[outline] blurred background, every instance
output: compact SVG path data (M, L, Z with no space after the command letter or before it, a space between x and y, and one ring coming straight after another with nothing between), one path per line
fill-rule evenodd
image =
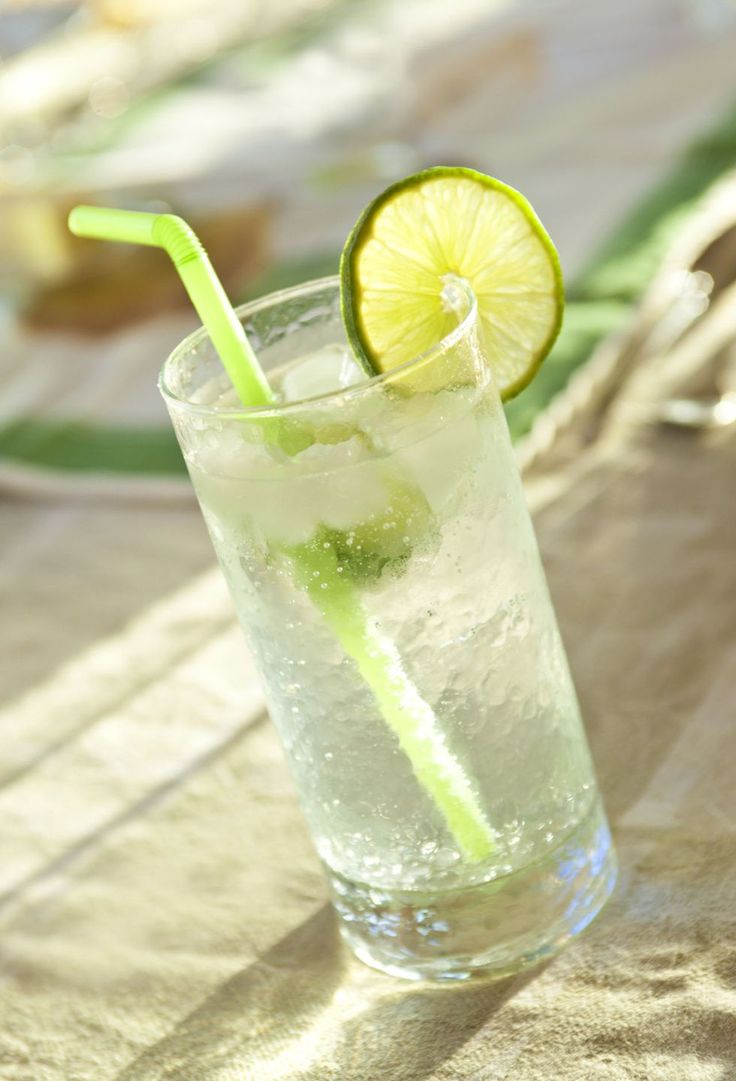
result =
M17 694L211 565L212 553L155 380L165 356L197 323L178 278L161 251L74 239L65 228L68 209L79 201L180 213L198 230L234 302L335 270L343 241L364 204L396 177L435 163L463 163L501 177L527 194L559 247L569 296L562 335L540 373L506 411L516 440L550 422L548 406L591 356L634 318L664 255L709 187L736 165L736 0L621 0L615 5L565 0L0 0L0 585L6 610L0 701ZM678 278L666 292L681 325Z
M167 351L193 323L182 288L161 253L80 241L68 236L65 221L70 206L81 200L141 209L170 209L188 218L200 233L234 301L241 301L270 289L334 271L344 238L363 205L392 179L434 163L464 163L498 176L527 193L560 249L571 301L565 331L546 372L508 411L514 435L520 436L601 337L621 323L651 276L672 226L704 189L736 160L736 2L732 0L623 0L615 5L566 0L5 0L0 4L0 409L0 483L25 484L31 470L51 484L61 471L172 475L182 469L155 387L156 372Z

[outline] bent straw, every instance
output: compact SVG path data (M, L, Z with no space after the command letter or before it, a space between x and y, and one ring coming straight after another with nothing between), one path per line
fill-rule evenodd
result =
M307 592L335 634L345 654L351 657L372 693L384 719L410 761L417 781L433 800L464 855L475 862L488 857L495 848L494 835L469 778L447 744L440 723L407 674L394 644L367 617L356 593L339 574L334 552L316 551L309 545L300 545L288 553L296 581ZM270 404L275 398L255 354L198 237L180 217L78 205L69 216L69 229L78 236L161 247L169 254L244 406Z
M247 406L265 405L273 401L274 396L254 352L200 241L189 225L177 215L156 214L82 205L73 209L69 216L69 229L77 236L160 247L169 255L204 326L243 404Z

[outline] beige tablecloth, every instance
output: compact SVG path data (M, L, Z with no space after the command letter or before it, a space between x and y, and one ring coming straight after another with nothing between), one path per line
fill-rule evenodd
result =
M2 666L0 828L0 1080L5 1081L451 1081L624 1081L723 1081L736 1077L736 737L736 594L735 525L736 427L696 433L659 425L651 408L672 392L708 391L733 346L734 304L723 288L706 323L661 357L655 335L638 333L604 351L540 428L524 454L527 489L621 857L621 882L605 914L577 943L546 967L501 983L442 988L401 984L353 962L339 943L318 864L300 816L290 781L193 502L145 503L57 494L56 502L9 500L2 506L3 576L11 603ZM652 318L656 295L639 322Z

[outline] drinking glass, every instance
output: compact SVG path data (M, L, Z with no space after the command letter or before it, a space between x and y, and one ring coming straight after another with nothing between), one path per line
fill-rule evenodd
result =
M463 979L477 973L509 974L554 952L593 919L614 887L615 859L581 719L491 367L486 359L472 295L458 327L428 353L387 374L357 381L340 318L338 282L326 278L241 307L238 315L273 385L291 396L275 405L247 409L237 402L204 329L186 338L165 362L160 384L220 563L259 671L271 717L278 730L317 852L323 862L344 937L361 960L390 973L412 978Z

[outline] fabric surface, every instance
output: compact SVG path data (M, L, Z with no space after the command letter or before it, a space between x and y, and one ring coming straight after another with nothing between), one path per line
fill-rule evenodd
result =
M736 425L706 431L667 427L657 418L667 397L718 394L734 360L736 249L733 232L736 180L717 191L670 255L632 327L598 356L521 450L527 491L622 863L619 887L604 914L582 938L545 967L502 982L443 988L403 984L362 967L340 945L322 877L276 740L193 502L142 504L134 490L107 504L67 493L54 504L7 500L2 509L3 576L12 607L12 653L3 654L0 828L0 1078L4 1081L456 1081L630 1081L726 1081L736 1077L736 795L734 719L736 640L733 480L736 470ZM690 267L716 279L709 308L689 302L709 287Z

